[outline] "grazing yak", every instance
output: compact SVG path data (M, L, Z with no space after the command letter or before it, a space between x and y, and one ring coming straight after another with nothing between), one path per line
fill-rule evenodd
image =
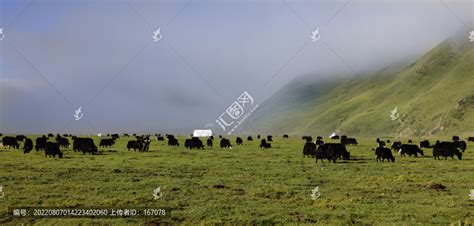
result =
M393 162L395 161L395 157L392 154L391 150L385 146L383 141L380 141L379 144L379 148L378 146L375 150L376 160L377 162L380 161L384 162L385 158L386 159Z
M455 135L456 136L452 136L452 141L455 142L460 141L460 137Z
M431 148L431 146L429 140L422 140L424 141L420 141L420 143L419 147L422 148Z
M465 151L467 147L467 143L466 142L461 140L462 141L458 141L454 142L459 149L461 149L462 153L463 152Z
M460 161L461 159L462 161L462 153L458 149L458 145L456 145L456 142L441 142L437 141L433 148L433 155L434 159L440 159L440 157L444 157L446 160L449 156L450 157L453 159L455 158L452 156L456 155Z
M395 162L395 158L392 154L391 150L389 148L385 147L378 147L375 149L376 159L377 162L380 161L384 162L385 158L386 159L389 161Z
M336 157L337 158L345 160L349 160L350 158L350 152L348 152L344 144L329 144L330 149L329 156L333 158L333 162L335 162Z
M201 140L197 137L193 137L190 139L186 139L185 142L185 147L188 149L204 149L204 146Z
M11 137L5 136L7 137L3 137L2 142L3 146L6 147L10 148L12 147L19 150L20 146L16 138L15 137Z
M17 135L16 138L17 141L22 142L23 142L26 137L25 135Z
M252 136L248 136L247 139L247 141L253 141L253 140Z
M474 142L474 137L468 137L468 141L470 142Z
M336 136L332 136L330 139L336 140L340 139L340 136L338 135L334 135Z
M36 141L35 150L37 151L44 150L47 142L48 140L49 139L45 136L43 136L36 139Z
M306 142L303 148L303 157L313 157L315 156L316 148L316 144L314 144L314 143L310 141L311 142Z
M67 138L59 137L57 138L56 139L57 143L61 146L60 147L64 148L68 148L70 145L70 143L68 139Z
M317 145L323 145L324 144L324 140L320 139L317 139L313 142Z
M378 141L376 141L378 145L378 147L382 147L386 146L386 142L382 140L381 141L378 137L377 140Z
M273 140L272 138L274 137L272 135L268 135L267 137L267 141L270 142L274 141Z
M416 157L418 157L418 154L422 154L420 155L424 156L424 154L422 150L416 145L410 144L402 144L400 147L400 148L399 152L401 156L405 156L407 153L410 158L413 154Z
M157 136L157 141L164 141L164 137L160 136Z
M286 134L284 134L283 137L284 139L288 139L290 137Z
M315 148L314 155L314 156L317 164L318 160L319 159L320 159L322 163L323 161L324 163L323 159L328 159L328 156L325 149L321 148L323 146L319 146L316 150Z
M112 147L115 143L115 139L111 138L112 139L101 139L100 144L99 142L99 147L104 147L108 148Z
M349 138L346 136L342 136L341 139L341 144L348 145L357 145L358 143L356 139L354 138Z
M261 137L261 135L259 133L257 136L257 139L260 139Z
M143 138L145 139L140 139L129 141L127 144L127 149L130 151L132 149L135 151L145 152L149 150L149 146L151 142L152 141L148 138Z
M413 142L410 138L407 143L410 144L414 143Z
M25 154L30 152L33 148L33 141L29 138L25 138L24 146L23 149Z
M265 148L263 149L271 148L271 144L266 141L268 140L262 139L260 144L260 148Z
M350 156L350 152L348 152L345 146L345 145L338 143L325 143L327 144L320 145L316 151L315 153L316 161L319 159L323 160L325 157L328 161L332 161L334 164L336 161L336 159L341 158L344 160L349 160Z
M61 158L63 157L63 153L60 150L59 144L57 143L51 142L47 142L45 146L45 156L47 157L51 157L55 158L57 154L59 158Z
M73 141L73 149L76 153L76 151L83 152L83 154L89 153L90 154L95 154L99 151L98 150L92 138L83 138L75 137Z
M111 137L112 139L116 140L120 138L119 134L112 134Z
M150 135L145 136L142 140L141 138L141 140L144 145L142 152L143 151L149 151L149 147L151 143Z
M230 142L231 141L225 138L221 138L220 143L220 148L230 148L232 147Z
M243 143L243 142L242 138L238 137L236 139L236 144L238 145L242 145Z
M323 145L324 143L325 142L321 139L317 139L315 142L316 145Z
M212 148L213 146L213 140L210 138L208 138L207 141L207 147Z
M172 135L167 135L168 142L168 146L175 146L179 147L179 143L177 139Z
M393 150L397 152L399 152L401 148L402 144L400 141L396 141L392 143L391 148Z
M192 140L191 139L187 139L185 140L184 141L184 146L187 150L188 149L194 148L192 142Z
M302 136L302 140L306 140L306 142L312 142L313 139L312 136Z

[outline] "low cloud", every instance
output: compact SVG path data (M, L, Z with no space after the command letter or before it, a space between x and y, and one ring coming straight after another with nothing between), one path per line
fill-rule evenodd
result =
M202 127L211 122L243 91L249 91L259 104L297 76L312 76L317 79L336 78L364 74L400 60L416 58L459 30L472 25L472 2L467 0L433 1L348 1L320 1L316 2L300 1L193 1L186 7L187 1L132 1L130 5L125 1L36 1L15 20L15 12L20 12L27 5L11 0L1 2L1 24L12 24L5 29L7 39L1 43L2 101L2 131L23 133L56 131L92 133L117 130L150 132L159 131L176 131L187 132L193 128ZM71 123L63 129L78 106L83 106L89 122ZM321 39L313 43L310 38L310 32L320 26ZM152 33L160 26L163 39L152 43Z

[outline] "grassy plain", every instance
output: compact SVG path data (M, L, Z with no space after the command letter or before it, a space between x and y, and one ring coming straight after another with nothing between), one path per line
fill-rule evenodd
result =
M5 195L0 201L0 225L34 224L45 225L96 224L152 224L156 223L201 224L223 223L246 224L274 223L279 224L329 224L333 225L364 224L443 224L474 224L474 201L469 200L468 191L474 188L474 158L473 149L469 147L461 160L434 160L431 156L431 150L425 149L425 157L396 157L395 163L376 162L372 150L375 145L374 139L359 139L361 145L348 147L354 160L331 163L316 163L312 158L302 158L303 141L298 136L288 139L276 138L271 149L259 149L257 141L246 142L241 146L236 146L234 136L231 140L234 145L232 149L217 149L218 140L214 142L215 148L202 150L187 150L183 147L168 147L166 143L153 140L149 152L143 153L126 151L125 145L130 138L120 138L113 148L100 149L99 155L84 155L65 148L63 159L46 158L42 152L32 151L29 155L17 150L0 149L0 183ZM119 208L141 207L172 208L170 216L162 218L14 218L8 208L23 206ZM318 185L322 196L315 200L310 197L311 189ZM152 197L153 190L160 185L163 195L158 201ZM429 188L434 182L447 186L443 191ZM180 145L184 144L184 137L180 137Z

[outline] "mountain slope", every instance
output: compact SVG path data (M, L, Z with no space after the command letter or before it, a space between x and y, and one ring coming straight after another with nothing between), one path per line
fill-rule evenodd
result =
M312 81L308 79L298 79L284 87L263 104L248 123L248 131L258 130L264 132L299 134L329 134L335 131L350 135L381 136L385 135L406 137L421 136L431 136L449 134L474 135L474 44L464 41L449 39L430 51L411 65L395 64L369 76L336 81Z

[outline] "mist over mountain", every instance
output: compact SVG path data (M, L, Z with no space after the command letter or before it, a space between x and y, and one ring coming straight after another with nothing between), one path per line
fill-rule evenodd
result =
M392 64L372 74L351 79L316 81L309 77L297 79L281 89L271 98L264 103L247 125L249 131L259 128L268 133L285 133L302 135L306 134L327 136L333 132L351 135L374 136L414 137L459 134L464 135L472 135L474 123L474 46L467 38L467 31L463 30L440 44L424 55L411 63L403 62Z

